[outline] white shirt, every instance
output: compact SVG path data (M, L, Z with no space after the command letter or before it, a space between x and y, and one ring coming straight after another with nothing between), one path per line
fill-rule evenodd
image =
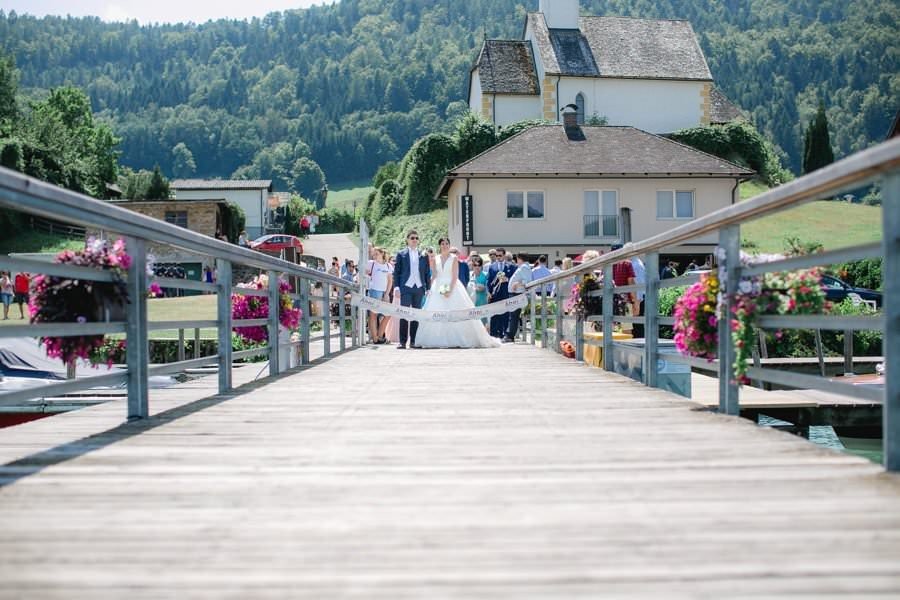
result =
M525 292L525 285L533 280L532 271L528 263L524 263L517 268L517 269L510 279L508 288L510 293L518 294Z
M405 284L408 287L413 288L422 287L423 284L420 277L419 270L419 255L418 251L412 248L409 248L410 266L410 275Z
M642 284L646 284L646 269L642 260L638 257L632 257L631 260L632 265L635 275L635 284L641 285ZM638 300L641 301L644 299L645 293L640 291L638 294Z
M369 289L383 292L387 290L388 276L393 271L389 263L380 263L373 260L370 270Z

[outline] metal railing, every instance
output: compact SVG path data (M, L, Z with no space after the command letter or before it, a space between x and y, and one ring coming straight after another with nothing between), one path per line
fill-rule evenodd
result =
M148 377L211 364L217 364L219 393L232 389L232 360L267 353L270 377L288 366L279 364L279 349L287 347L300 349L299 365L310 362L310 342L322 341L326 358L332 354L333 323L338 325L337 342L340 350L345 350L348 321L351 347L359 344L355 322L358 316L357 308L346 309L345 293L355 289L353 285L336 277L204 235L28 177L0 167L0 205L24 213L77 225L87 229L113 233L110 237L124 237L132 261L126 275L129 301L124 322L58 323L0 327L0 338L124 334L127 343L126 368L95 376L0 394L0 406L13 406L30 399L56 396L98 386L125 384L127 388L127 418L134 419L148 417ZM216 295L216 319L149 322L147 314L147 290L151 280L166 288L195 290ZM155 330L217 328L217 354L151 366L149 358L149 332ZM279 342L279 310L269 310L266 319L232 320L231 294L266 296L270 307L280 307L279 280L283 276L293 283L291 297L302 310L299 342ZM215 283L147 276L148 244L170 247L205 257L216 265L217 279ZM74 278L84 281L113 281L112 273L105 270L0 255L0 270ZM269 343L262 347L235 352L232 348L232 328L266 326ZM233 286L233 265L248 266L268 275L268 289L262 290ZM311 337L311 325L317 322L322 324L322 335ZM340 308L337 315L330 314L332 302ZM320 310L312 311L314 305L322 306Z
M583 232L585 237L615 238L619 239L619 217L616 215L585 215L583 218Z
M753 366L746 373L752 380L796 388L817 389L883 404L884 464L889 471L900 471L900 139L894 139L859 153L751 199L714 212L649 239L633 243L561 273L532 282L528 287L534 308L536 293L545 284L555 283L560 291L554 315L547 314L547 305L542 302L540 314L532 307L530 323L532 344L539 331L541 347L549 346L548 320L556 321L552 349L558 352L566 324L574 321L574 343L577 359L582 360L585 341L583 318L562 314L563 294L576 278L602 268L602 315L586 319L602 323L603 367L613 371L614 351L635 353L635 349L613 341L614 323L643 324L646 334L642 352L644 385L659 387L658 359L687 364L690 368L714 372L719 380L719 411L734 415L739 413L739 391L734 372L735 347L730 330L730 318L718 320L718 360L714 361L658 352L659 326L674 325L674 318L658 314L659 292L661 288L689 285L701 278L696 274L660 280L659 253L700 236L717 233L720 279L727 292L735 291L742 277L826 265L872 257L883 257L883 313L873 316L797 315L763 316L757 321L761 328L836 330L841 331L874 330L882 331L886 375L884 389L861 386L822 377ZM883 241L744 267L740 259L740 224L814 200L832 197L880 180L882 193ZM642 256L646 270L646 284L614 287L612 271L614 263ZM645 293L644 316L614 316L614 293ZM723 294L725 314L731 314L731 297Z

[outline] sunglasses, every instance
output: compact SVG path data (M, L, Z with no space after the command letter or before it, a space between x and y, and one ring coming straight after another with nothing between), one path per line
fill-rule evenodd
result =
M418 236L411 236L407 239L412 240L417 240L419 239Z

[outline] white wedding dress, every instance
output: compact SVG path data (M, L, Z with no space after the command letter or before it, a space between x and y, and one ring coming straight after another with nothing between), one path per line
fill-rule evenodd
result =
M480 319L474 319L457 322L444 322L420 321L416 336L416 344L424 348L487 348L498 347L500 343L488 334ZM449 255L446 264L442 264L442 259L439 254L435 260L435 271L433 275L431 288L423 309L436 311L469 309L475 307L461 282L457 280L449 296L446 297L438 292L442 285L450 286L453 281L453 264L456 259L455 255Z

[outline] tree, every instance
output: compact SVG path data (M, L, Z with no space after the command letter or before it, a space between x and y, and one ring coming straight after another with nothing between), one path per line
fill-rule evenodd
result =
M196 166L192 152L183 142L179 142L172 150L173 158L173 173L176 178L187 178L192 176L196 171Z
M153 200L168 199L170 191L168 181L163 177L158 164L154 168L154 169L146 195L146 199Z
M803 158L803 173L809 173L828 165L834 162L834 155L831 146L827 119L824 104L820 102L816 115L810 122L805 134Z
M301 157L294 164L291 170L292 181L291 182L291 189L303 197L313 201L318 209L323 208L325 203L325 196L323 192L325 185L325 174L316 162L306 157Z
M9 134L13 124L17 122L18 118L18 111L16 97L18 75L13 57L0 54L0 137L4 137Z
M406 155L401 164L400 175L403 192L401 204L401 214L418 214L441 208L444 203L433 199L437 186L448 170L457 163L458 151L452 138L443 134L430 134L418 140Z
M497 138L493 124L483 119L474 113L469 112L458 123L454 137L454 141L457 147L461 161L467 160L483 152L497 143Z

